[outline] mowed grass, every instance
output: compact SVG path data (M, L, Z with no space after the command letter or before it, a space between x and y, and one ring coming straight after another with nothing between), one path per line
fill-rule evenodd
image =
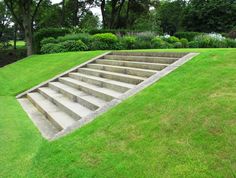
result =
M25 41L16 41L16 48L24 48L26 44ZM10 41L10 43L13 47L14 44L14 41Z
M45 141L15 99L15 95L71 67L87 60L95 55L101 54L103 52L84 52L34 56L0 69L0 127L0 177L103 177L211 177L236 177L236 171L236 49L183 49L181 50L147 50L151 51L187 51L200 52L200 55L196 57L156 83L107 112L89 124L71 134L52 142Z

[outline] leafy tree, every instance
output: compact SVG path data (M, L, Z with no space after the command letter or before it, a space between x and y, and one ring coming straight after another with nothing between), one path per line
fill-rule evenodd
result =
M161 24L161 26L164 32L173 35L176 31L180 31L183 27L182 26L183 17L186 4L184 0L182 0L168 1L170 0L161 2L160 7L157 8L157 12L158 10L160 14Z
M2 43L3 47L7 46L8 44L9 39L11 35L11 33L9 32L11 32L10 28L11 18L10 14L8 10L3 2L0 2L0 42Z
M80 28L89 30L96 29L99 27L99 20L98 16L94 16L92 12L87 12L83 18L81 19L80 24L80 26L79 24Z
M234 0L202 0L200 4L198 0L189 0L187 8L185 12L184 25L185 26L187 30L191 31L210 32L226 32L230 30L235 26L236 22L236 1Z
M41 3L43 1L41 0L3 0L10 11L14 19L20 27L24 32L25 34L25 38L27 46L27 54L28 56L33 54L33 27L34 21Z

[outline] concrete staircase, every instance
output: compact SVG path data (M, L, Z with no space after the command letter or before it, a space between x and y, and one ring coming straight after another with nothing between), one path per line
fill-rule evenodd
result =
M49 139L53 139L70 132L75 129L80 127L85 124L92 121L95 117L106 111L128 97L136 93L145 87L151 84L194 56L196 55L192 53L153 53L131 52L110 52L93 59L64 73L29 90L17 96L18 100L29 116L45 138Z

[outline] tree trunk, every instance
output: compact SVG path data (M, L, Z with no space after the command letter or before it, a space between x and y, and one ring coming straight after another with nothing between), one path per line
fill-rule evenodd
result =
M101 10L103 25L104 30L106 27L105 13L105 0L102 0L101 5Z
M64 27L65 25L65 0L62 0L62 8L61 21L61 26Z
M14 27L14 46L13 46L16 51L16 47L17 33L17 24L15 22Z
M31 4L29 0L28 3L23 4L22 9L23 26L24 28L25 38L27 49L27 56L29 56L33 54L33 40L32 21L30 11Z

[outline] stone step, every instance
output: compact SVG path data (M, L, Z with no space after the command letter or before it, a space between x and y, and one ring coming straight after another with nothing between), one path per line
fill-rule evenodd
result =
M132 56L145 56L160 57L165 57L178 58L182 57L188 53L180 53L164 52L157 52L159 53L155 52L135 52L131 51L133 52L113 52L107 55L117 55Z
M59 129L54 125L45 117L43 113L42 113L32 104L28 98L21 98L17 100L20 102L20 103L22 107L24 107L25 110L31 119L32 121L42 134L45 138L49 139L55 135L55 134L59 132L61 128Z
M123 74L112 72L100 70L87 68L79 68L78 71L79 73L91 75L95 76L109 79L114 80L115 80L128 83L134 84L136 85L144 81L146 78L135 76L124 74Z
M72 78L88 83L99 86L100 87L108 88L112 90L114 90L120 92L125 92L130 89L134 87L135 87L135 85L127 83L116 81L104 78L88 75L87 75L80 73L71 73L68 75Z
M41 94L53 103L58 106L58 107L69 115L77 120L81 119L83 117L87 116L93 112L89 109L83 106L76 102L74 102L67 97L62 94L55 91L48 87L42 87L37 90L41 93L39 94Z
M118 92L105 88L83 82L69 77L63 77L59 78L59 80L60 82L73 87L94 96L106 101L110 101L116 98L118 98L123 94L119 92Z
M58 107L54 104L45 98L44 96L37 92L32 92L34 93L28 93L27 96L31 103L33 103L36 108L54 125L57 129L62 130L75 123L75 120L70 116L64 112Z
M142 77L149 77L156 73L158 71L146 69L140 69L129 67L118 66L112 65L114 66L102 64L97 64L91 63L93 64L87 64L86 67L89 68L95 69L108 71L113 72L126 74L131 75Z
M178 58L164 57L158 57L142 56L131 56L115 55L107 55L102 58L107 59L119 60L132 61L142 62L155 63L159 63L170 64L176 61L177 59Z
M79 103L80 104L90 109L91 110L96 110L101 107L105 105L106 103L105 101L90 95L82 91L78 90L74 88L59 82L50 82L49 85L50 88L54 89L54 90L63 94L70 98L72 100Z
M130 61L114 60L99 59L94 62L98 64L112 65L121 66L137 68L146 69L154 70L158 70L158 71L163 69L169 65L169 64L154 63L140 62Z

